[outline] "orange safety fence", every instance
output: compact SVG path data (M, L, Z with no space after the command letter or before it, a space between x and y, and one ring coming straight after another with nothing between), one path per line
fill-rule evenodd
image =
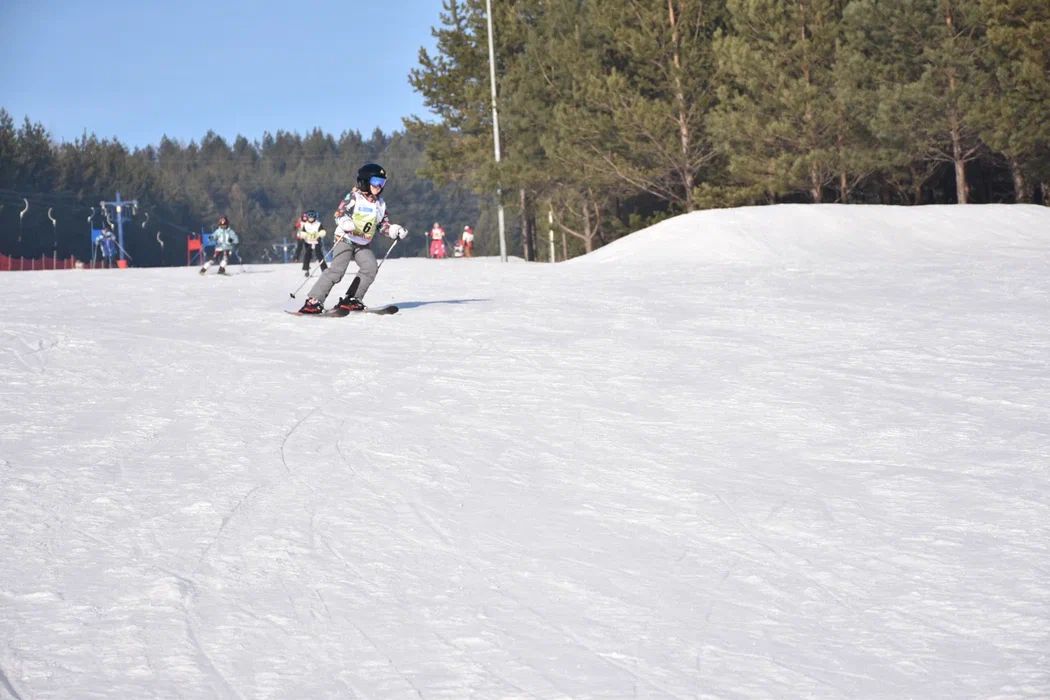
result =
M13 271L30 271L62 269L91 268L91 262L82 264L72 256L57 258L53 256L42 256L38 258L12 257L0 253L0 272Z

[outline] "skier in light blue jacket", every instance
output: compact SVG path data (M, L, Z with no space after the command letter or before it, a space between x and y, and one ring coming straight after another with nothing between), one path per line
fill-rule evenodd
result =
M215 245L213 257L201 267L199 274L204 275L212 264L217 262L219 266L218 274L225 275L230 253L239 242L239 238L230 225L228 218L224 215L219 218L219 225L212 234L212 239Z

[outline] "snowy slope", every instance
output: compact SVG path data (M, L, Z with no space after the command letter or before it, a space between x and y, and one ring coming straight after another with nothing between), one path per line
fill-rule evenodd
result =
M1050 209L1027 206L893 208L828 205L708 211L671 219L574 261L553 266L493 260L390 260L367 301L402 305L400 315L306 320L281 313L300 278L290 266L250 266L227 280L182 269L0 274L0 563L0 698L143 698L1048 697L1050 685Z

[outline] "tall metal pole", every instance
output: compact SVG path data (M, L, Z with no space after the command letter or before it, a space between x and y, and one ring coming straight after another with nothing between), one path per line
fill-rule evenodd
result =
M116 195L115 207L118 233L118 244L120 249L119 254L120 259L124 260L124 244L123 221L123 204L120 192L117 190Z
M50 221L51 221L53 228L53 265L52 269L57 269L57 221L53 216L53 207L49 207L47 214Z
M113 207L115 211L115 215L117 226L119 254L119 260L125 260L124 232L123 227L125 205L129 205L134 208L137 208L138 204L137 200L122 200L119 190L114 201L103 201L99 203L105 212L106 207Z
M552 263L556 261L555 254L555 241L553 223L554 218L552 205L549 205L548 219L549 225L550 262Z
M490 71L491 100L493 120L495 163L496 161L497 167L501 160L500 138L498 117L493 28L491 5L491 0L486 0L486 6ZM500 183L497 187L498 209L498 223L501 261L508 262L507 252L504 211L502 203L502 189Z

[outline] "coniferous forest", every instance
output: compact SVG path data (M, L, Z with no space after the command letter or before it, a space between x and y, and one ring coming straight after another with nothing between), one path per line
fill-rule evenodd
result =
M393 214L417 235L438 219L451 233L474 224L479 254L497 254L495 192L502 191L511 254L548 259L548 229L554 228L557 259L578 255L661 218L702 208L785 202L828 202L900 204L1050 201L1050 3L1042 0L502 0L492 2L502 160L495 164L485 0L443 0L442 24L434 28L436 50L423 50L409 79L435 117L406 119L404 132L344 135L277 133L228 143L212 133L189 145L164 139L157 146L136 150L88 135L72 143L54 144L42 127L27 120L20 127L0 111L0 251L15 255L90 254L87 232L91 208L118 191L140 204L127 245L137 264L177 264L184 256L184 235L227 213L241 235L246 259L263 260L290 231L293 217L305 207L329 212L365 160L378 160L392 173L387 197ZM156 234L176 242L162 255ZM423 238L407 249L404 254L423 255ZM24 198L34 203L20 219Z
M248 262L283 260L280 245L293 239L293 225L301 212L315 208L331 231L331 215L343 195L353 186L357 169L366 161L381 161L391 174L386 194L394 220L421 234L435 219L452 224L476 224L478 212L477 197L455 185L439 187L415 174L423 160L423 147L404 132L386 135L377 130L367 139L352 131L337 138L317 131L304 135L282 132L251 142L241 135L231 144L211 132L199 141L186 144L164 138L158 146L130 150L119 142L86 135L71 143L54 144L41 126L27 121L16 129L9 114L0 109L0 252L15 256L35 257L46 256L92 258L91 230L106 223L100 201L114 201L116 192L139 203L130 221L125 223L125 246L135 265L185 265L187 234L213 231L220 215L227 215L241 239L240 254ZM420 234L395 251L394 255L423 255L425 242Z

